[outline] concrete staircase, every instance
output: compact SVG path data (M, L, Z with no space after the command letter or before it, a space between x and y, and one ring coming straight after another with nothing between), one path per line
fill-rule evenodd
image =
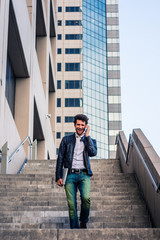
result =
M152 228L151 221L144 202L140 194L138 187L132 174L123 174L120 169L118 160L92 160L91 163L94 175L91 179L91 207L90 218L87 230L70 230L69 226L68 209L64 189L59 187L55 183L55 170L56 160L37 160L35 161L28 161L20 175L0 175L0 239L7 240L21 239L30 240L47 240L54 239L58 240L71 239L127 239L150 239L160 239L160 229L156 229ZM80 206L80 200L78 200L78 210Z

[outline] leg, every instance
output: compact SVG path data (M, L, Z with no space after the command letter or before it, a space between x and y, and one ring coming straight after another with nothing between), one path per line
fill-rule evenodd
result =
M76 197L77 191L77 185L75 177L75 174L68 174L65 186L66 195L68 203L69 210L70 224L71 229L74 229L79 228L79 224L77 212L77 195Z
M88 222L90 207L90 175L89 177L86 173L82 173L80 182L79 183L78 187L80 192L81 202L81 206L80 221L82 224L86 224Z

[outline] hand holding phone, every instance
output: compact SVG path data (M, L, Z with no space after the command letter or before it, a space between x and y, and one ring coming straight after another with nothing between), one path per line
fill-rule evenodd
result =
M89 136L90 126L88 125L86 125L85 130L85 134L87 138Z

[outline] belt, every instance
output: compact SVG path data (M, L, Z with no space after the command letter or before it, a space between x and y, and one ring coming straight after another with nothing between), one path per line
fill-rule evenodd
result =
M87 169L73 169L69 170L69 173L74 173L78 174L83 172L87 172Z

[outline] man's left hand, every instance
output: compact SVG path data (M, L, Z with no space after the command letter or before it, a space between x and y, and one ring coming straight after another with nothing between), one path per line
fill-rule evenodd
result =
M87 130L85 132L85 136L88 137L89 135L90 130L90 126L88 125L86 126Z

